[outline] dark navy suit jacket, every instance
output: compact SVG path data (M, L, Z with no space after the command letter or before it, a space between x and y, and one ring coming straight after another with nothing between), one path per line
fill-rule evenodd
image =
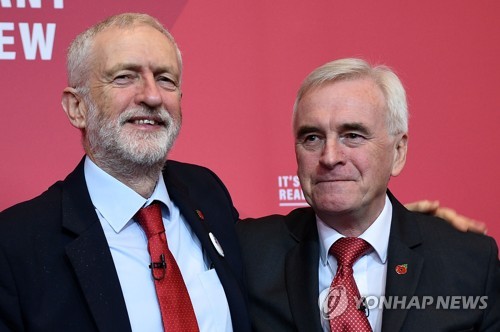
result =
M443 221L433 217L408 211L388 192L393 206L393 212L388 251L387 274L385 296L407 296L406 304L383 310L382 332L409 331L487 331L500 332L500 271L497 246L492 238L476 234L459 232ZM301 208L285 216L276 215L257 219L244 220L237 224L247 274L250 314L255 331L321 331L320 314L318 303L319 288L318 283L319 241L314 212L311 208ZM478 305L473 309L439 309L437 305L438 296L471 297ZM424 302L424 296L432 296L435 302L425 308L409 305L412 296L418 296L417 301ZM396 267L407 263L407 273L397 274ZM487 308L482 304L487 296Z
M14 206L0 213L0 331L131 331L128 315L112 257L104 233L89 196L84 177L83 160L64 181L57 182L41 195L31 200ZM250 331L242 262L234 228L238 214L225 187L217 176L206 168L168 160L163 174L169 194L199 239L206 253L212 262L224 289L229 304L234 331ZM214 233L224 251L226 257L221 257L216 251L209 238L208 232ZM204 216L202 220L195 210L200 210Z

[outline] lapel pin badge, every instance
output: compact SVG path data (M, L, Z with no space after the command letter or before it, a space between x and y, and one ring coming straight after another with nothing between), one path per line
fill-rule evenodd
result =
M210 241L211 239L212 244L216 250L218 254L222 257L224 257L224 252L220 244L216 238L211 231L209 234Z
M202 212L201 211L201 210L196 209L195 211L198 216L201 220L204 220L204 216Z
M397 265L395 268L396 273L400 275L403 275L407 273L408 265L409 264L399 264L401 265Z

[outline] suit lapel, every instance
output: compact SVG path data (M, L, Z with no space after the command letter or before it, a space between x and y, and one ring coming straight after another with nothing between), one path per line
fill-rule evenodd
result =
M229 256L234 254L230 252L225 252L224 257L216 250L215 245L209 235L211 232L216 239L219 238L219 232L225 232L217 227L221 223L216 220L211 220L209 213L204 214L203 210L196 203L195 199L190 196L188 186L179 179L175 174L171 174L172 170L167 164L167 169L164 173L164 177L168 192L172 200L177 206L185 219L199 240L205 253L211 262L216 271L225 292L231 314L233 328L238 331L246 331L249 329L248 324L249 319L245 301L246 297L242 290L243 286L239 284L236 276L228 262ZM223 251L229 248L224 248L224 244L221 240L220 247ZM240 260L239 255L236 259Z
M385 294L386 298L392 297L393 301L397 296L400 300L405 295L407 304L411 297L415 294L420 277L424 262L423 257L416 253L413 249L421 244L421 238L418 226L411 215L389 192L389 196L393 206L393 212L388 251L388 256L386 286ZM408 310L394 309L384 309L383 313L382 330L387 331L397 331L401 330L403 324ZM402 268L406 263L406 269Z
M318 301L319 292L318 275L319 253L319 242L315 220L315 216L312 209L307 209L307 216L287 221L292 236L298 241L297 245L290 250L286 256L285 269L285 277L291 312L294 320L299 331L321 331L320 316Z
M74 172L69 175L64 183L62 197L62 227L75 235L75 239L66 246L66 253L73 267L83 293L99 331L131 331L129 320L119 281L111 254L103 231L90 199L84 178L83 167L83 159Z
M202 210L196 205L189 195L188 187L169 174L164 177L168 192L172 199L179 209L182 215L198 238L208 257L214 265L220 266L222 260L220 255L216 252L215 248L210 239L209 234L211 231L209 217L204 215Z

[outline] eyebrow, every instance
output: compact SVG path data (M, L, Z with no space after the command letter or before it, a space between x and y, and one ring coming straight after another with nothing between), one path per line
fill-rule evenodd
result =
M355 131L367 134L370 132L368 128L363 124L359 122L355 122L351 123L346 123L342 124L339 128L341 132L350 131Z
M111 75L119 71L124 70L130 70L138 72L140 72L143 66L138 64L132 63L119 63L105 71L107 75ZM177 70L172 66L158 66L160 67L156 67L152 70L154 74L161 73L168 73L172 74L176 76L179 76L178 70Z
M110 75L122 70L129 70L136 71L140 70L140 66L136 64L130 63L118 63L111 67L106 70L106 74Z
M351 123L346 123L342 124L338 127L338 131L340 132L355 131L364 134L369 134L370 130L362 123L358 122L355 122ZM306 125L299 127L298 131L297 129L296 137L302 137L305 135L315 132L320 132L322 131L319 127L307 125Z
M296 137L301 137L305 135L313 132L317 132L320 131L318 127L313 126L309 126L307 125L305 126L301 126L298 130L296 134Z

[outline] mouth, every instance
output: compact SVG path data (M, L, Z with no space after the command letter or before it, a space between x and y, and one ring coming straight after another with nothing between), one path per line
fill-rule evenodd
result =
M153 125L157 125L161 124L157 122L157 121L149 119L143 119L139 120L134 120L133 123L136 124L141 125L146 124Z
M128 123L140 126L161 126L165 128L166 124L162 119L155 117L134 117L127 120L126 123Z
M327 183L336 183L349 182L354 180L346 179L321 179L323 180L318 180L317 179L316 184Z

